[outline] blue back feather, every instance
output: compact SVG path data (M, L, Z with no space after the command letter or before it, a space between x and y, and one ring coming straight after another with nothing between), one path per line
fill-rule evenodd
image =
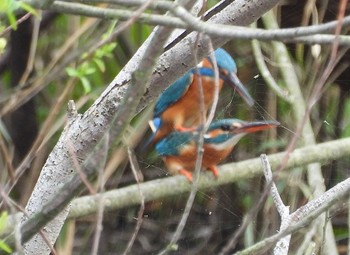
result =
M183 76L176 81L161 94L156 103L154 110L154 117L160 117L160 116L169 106L173 104L177 101L185 94L188 89L190 84L192 83L193 75L192 71L190 70Z
M156 144L156 149L157 153L161 156L170 156L168 155L176 156L180 154L180 152L181 148L189 143L195 139L195 135L191 132L173 132L166 137Z

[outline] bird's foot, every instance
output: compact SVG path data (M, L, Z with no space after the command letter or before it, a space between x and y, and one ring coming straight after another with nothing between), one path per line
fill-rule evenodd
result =
M191 182L193 182L193 177L192 173L185 169L180 169L178 173L184 176Z
M217 168L214 164L213 166L209 166L208 168L213 174L216 178L218 177L219 173Z
M184 132L192 132L198 129L196 128L198 127L190 127L178 126L175 128L177 131Z

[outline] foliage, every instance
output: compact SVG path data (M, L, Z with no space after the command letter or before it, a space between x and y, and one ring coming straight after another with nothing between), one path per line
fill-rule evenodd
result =
M17 26L16 11L21 10L25 11L35 16L39 16L36 10L29 5L21 1L11 0L4 0L0 2L0 15L1 15L5 13L12 28L12 29L16 30Z
M5 211L3 211L0 216L0 232L1 234L4 230L8 221L8 213ZM4 240L0 240L0 249L10 254L11 253L13 252L11 248L8 246Z

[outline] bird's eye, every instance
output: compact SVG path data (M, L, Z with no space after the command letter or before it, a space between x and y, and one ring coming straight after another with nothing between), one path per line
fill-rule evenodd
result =
M223 131L227 131L231 130L231 126L229 125L222 125L221 128Z
M227 76L228 73L227 70L220 68L219 67L219 71L220 75L225 76Z

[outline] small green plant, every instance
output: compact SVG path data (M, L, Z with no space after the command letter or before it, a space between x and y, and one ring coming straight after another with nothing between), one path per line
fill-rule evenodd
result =
M88 56L83 56L83 61L77 68L69 67L66 68L66 71L69 76L72 77L78 78L82 84L85 93L87 93L91 92L91 84L87 76L91 75L97 71L97 69L104 73L105 69L105 65L103 61L103 57L107 57L111 58L113 56L112 53L117 44L113 42L113 43L106 44L101 47L102 48L97 49L93 56L89 59Z
M34 8L27 4L19 1L13 0L3 0L1 1L0 2L0 14L4 13L7 17L10 25L15 31L17 28L17 21L15 12L20 9L30 13L35 16L38 16L38 14Z
M0 232L1 234L4 230L5 229L8 218L8 213L5 211L3 211L0 216ZM2 240L0 238L0 249L10 254L11 253L13 252L11 248Z
M92 56L87 54L82 56L82 62L77 68L71 67L67 67L66 70L67 74L71 77L78 78L82 84L85 94L91 92L91 83L87 76L94 74L98 68L102 73L106 70L103 58L109 58L113 57L113 51L117 45L115 42L104 44L104 45L97 49ZM102 37L102 39L105 39L111 35L116 24L116 22L112 22L109 28L106 33Z

